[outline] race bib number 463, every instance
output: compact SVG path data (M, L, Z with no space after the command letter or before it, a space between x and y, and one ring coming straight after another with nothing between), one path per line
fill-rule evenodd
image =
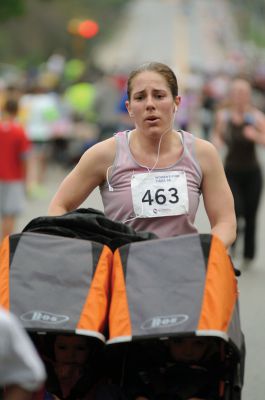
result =
M132 176L131 181L131 187L133 206L135 215L139 217L158 217L178 215L187 214L189 207L188 192L186 175L184 171L171 171L167 172L154 172L137 174Z

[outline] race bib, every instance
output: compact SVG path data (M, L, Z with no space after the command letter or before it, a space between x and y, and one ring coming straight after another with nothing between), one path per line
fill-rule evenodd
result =
M186 175L184 171L170 171L168 172L154 172L137 174L132 176L131 181L131 187L133 206L134 211L136 216L145 218L160 217L178 215L187 214L189 209L188 191Z

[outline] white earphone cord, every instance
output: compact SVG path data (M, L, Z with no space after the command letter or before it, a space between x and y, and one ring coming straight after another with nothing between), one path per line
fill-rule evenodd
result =
M153 170L156 166L159 160L160 153L160 149L163 136L171 130L173 129L173 124L170 124L169 128L166 129L162 134L159 141L157 155L156 160L152 168L150 169L149 167L145 166L143 166L147 169L149 173L153 171Z
M108 185L109 191L114 191L114 190L110 183L109 178L109 169L113 166L111 165L107 168L106 175L106 180Z
M164 131L160 138L158 146L157 157L155 162L152 168L150 170L150 168L146 166L142 166L145 167L147 169L149 174L153 171L159 160L160 151L161 143L163 136L171 130L173 129L173 124L170 124L169 128ZM134 217L127 219L121 222L125 223L134 220L143 216L143 203L142 205L141 214L139 215L135 215Z

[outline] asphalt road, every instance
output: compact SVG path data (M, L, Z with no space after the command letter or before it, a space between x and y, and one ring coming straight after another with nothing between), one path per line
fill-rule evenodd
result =
M191 68L201 68L211 71L224 65L226 55L234 50L238 43L237 34L228 2L221 0L135 0L130 2L125 10L123 17L117 20L116 31L105 44L95 50L94 59L103 69L129 71L137 65L149 61L156 61L163 62L171 66L182 81Z

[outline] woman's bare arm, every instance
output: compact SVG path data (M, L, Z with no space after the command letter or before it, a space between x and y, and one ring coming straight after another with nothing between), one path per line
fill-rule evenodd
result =
M60 185L51 202L48 209L48 216L60 215L78 208L94 189L101 184L105 180L108 167L112 165L115 155L115 138L110 138L95 145L85 152L78 163L70 173L66 177Z
M254 116L253 121L253 123L251 123L244 128L244 134L246 138L253 141L258 144L265 146L265 115L260 111L256 109L254 109L253 116Z
M226 178L222 162L214 145L204 140L196 139L196 147L198 159L202 169L203 174L202 187L202 191L205 209L210 222L212 235L213 234L219 237L227 248L233 243L236 237L236 219L234 207L234 201L232 193Z
M224 138L226 126L225 110L221 109L222 110L219 110L215 113L214 118L213 127L211 135L211 141L218 150L220 150L224 145Z

